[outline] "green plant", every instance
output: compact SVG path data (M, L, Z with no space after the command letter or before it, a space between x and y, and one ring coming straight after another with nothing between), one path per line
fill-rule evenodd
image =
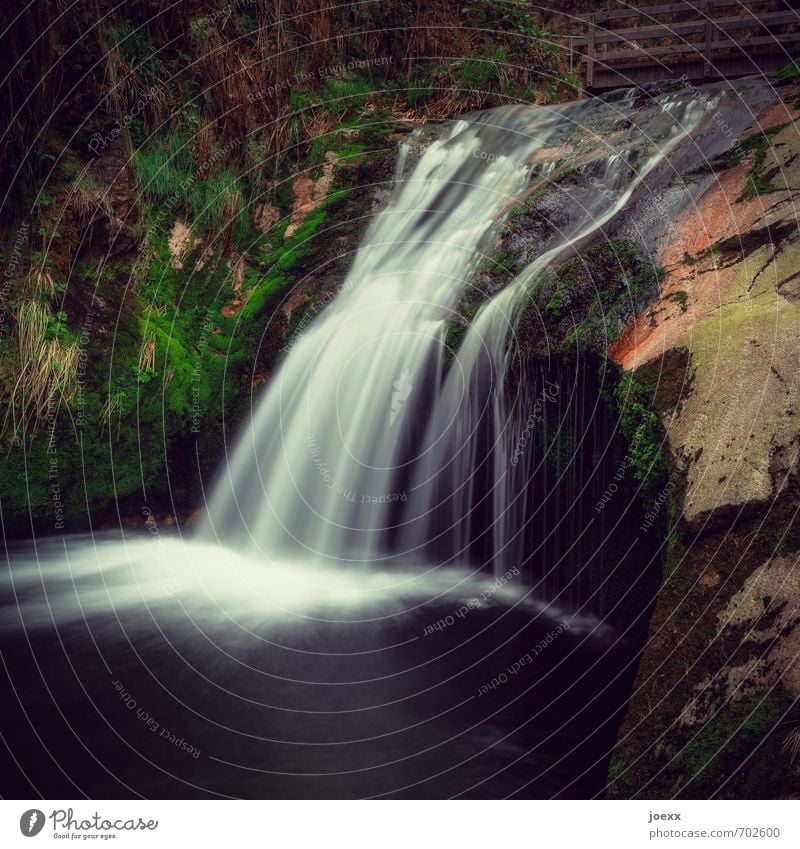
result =
M776 191L776 187L772 186L766 179L763 172L763 168L768 153L772 147L772 137L782 130L787 124L782 124L768 129L761 133L757 133L739 142L719 160L722 166L727 168L736 166L750 156L754 159L750 169L745 186L736 202L740 202L757 195Z
M108 189L100 185L93 177L85 173L77 176L74 180L67 199L67 205L75 211L82 222L89 222L96 213L100 212L109 218L111 214L111 206L108 195Z
M433 96L436 90L430 85L416 85L408 88L406 92L406 100L409 106L413 109L419 108L425 105Z
M573 73L566 73L560 76L560 80L564 85L573 90L576 95L580 95L583 90L583 81L581 77Z
M203 190L197 192L193 198L193 225L212 232L219 231L225 224L242 227L246 225L245 203L238 179L231 170L225 170L204 184L197 186Z
M154 332L149 332L144 337L140 351L139 358L137 365L138 372L141 374L151 374L155 372L156 358L156 338Z
M682 312L687 312L688 293L684 290L679 290L666 296L666 299L678 303Z
M506 50L502 47L492 48L487 47L481 54L467 54L462 64L459 83L462 88L474 92L485 92L494 78L502 82L504 76L504 68L507 58Z
M142 196L157 204L169 200L174 196L179 204L185 204L190 197L194 180L193 172L195 167L189 140L184 136L176 132L170 132L162 138L151 142L147 147L136 150L134 156L135 171L138 190Z
M516 0L470 0L462 9L469 15L482 22L495 24L509 30L516 31L532 38L546 38L546 32L540 28L538 17L531 11L527 5Z
M775 76L779 79L792 79L800 76L800 60L795 59L775 73Z
M751 755L756 748L774 728L784 711L783 699L758 695L731 705L707 722L685 745L677 756L680 767L690 780L704 775L713 781L713 777L726 773L726 764L734 764Z
M546 311L557 315L561 310L566 300L566 296L568 291L566 286L559 286L554 289L552 296L545 306Z
M591 247L579 255L562 263L550 283L542 288L540 300L549 326L564 339L562 350L574 348L593 349L605 349L630 319L648 306L655 297L666 272L656 265L633 244L624 240L610 240Z
M116 415L117 419L117 438L119 438L120 429L127 398L126 393L119 390L108 395L100 411L99 418L99 422L102 430L108 428L110 434L112 418Z
M629 453L633 476L641 482L645 491L652 491L665 476L666 467L663 430L657 415L651 407L652 390L638 382L632 373L623 371L620 375L619 381L614 391L614 395L619 413L620 428L629 442Z
M326 106L332 111L337 112L344 110L357 110L363 107L374 88L374 84L368 79L360 77L349 79L342 79L334 77L327 77L323 87L322 96Z

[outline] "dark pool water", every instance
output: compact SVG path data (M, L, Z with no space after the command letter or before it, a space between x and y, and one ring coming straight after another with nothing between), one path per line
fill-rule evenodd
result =
M0 704L0 724L6 747L0 772L0 790L5 798L245 797L250 798L474 797L587 798L602 792L609 751L630 689L631 649L604 625L547 607L517 587L500 587L492 577L437 570L421 575L385 567L372 572L343 566L329 586L316 572L230 563L206 547L199 554L179 541L132 540L122 548L118 540L74 538L14 549L3 579L0 613L4 695Z

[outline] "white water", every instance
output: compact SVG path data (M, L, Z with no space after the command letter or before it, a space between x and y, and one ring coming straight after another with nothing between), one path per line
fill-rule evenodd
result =
M0 573L0 597L15 600L15 604L0 606L0 633L13 632L23 620L26 629L83 621L110 613L122 619L127 629L180 617L193 620L196 627L217 623L245 630L283 621L357 623L415 614L429 604L470 605L470 609L512 608L547 621L558 621L566 612L531 598L525 589L480 573L472 575L460 569L415 570L392 568L326 568L320 564L291 561L264 562L263 558L216 545L172 537L126 538L106 533L97 535L72 535L65 541L54 539L38 542L35 551L14 552L14 570ZM589 616L570 618L573 633L606 633L602 626Z
M490 563L498 573L525 560L524 531L531 508L525 491L533 461L509 462L533 400L523 396L510 406L502 390L515 317L529 287L544 273L595 238L606 239L620 216L638 198L652 194L693 163L700 164L731 144L722 134L707 132L721 101L737 106L741 125L741 102L717 88L698 98L688 89L637 106L634 93L612 102L585 101L553 107L504 107L458 121L427 149L409 177L404 170L416 136L401 151L392 203L374 221L336 300L304 333L265 392L214 489L202 535L278 559L298 557L318 561L376 562L391 558L424 563ZM445 377L445 335L456 308L506 211L533 185L542 186L575 163L582 176L561 193L550 233L529 267L481 308ZM617 132L614 121L636 121L628 135ZM765 96L754 82L753 99Z
M476 123L455 122L443 140L435 140L407 180L401 173L408 146L402 152L393 202L375 221L336 300L299 340L258 406L252 422L231 457L226 477L218 484L211 501L206 531L241 544L242 538L269 555L304 550L305 556L374 561L381 556L390 522L385 502L399 506L415 496L398 482L398 472L415 460L408 456L409 443L428 415L443 352L444 336L453 309L502 211L527 184L527 158L547 141L553 127L527 127L529 110L520 107L489 114Z

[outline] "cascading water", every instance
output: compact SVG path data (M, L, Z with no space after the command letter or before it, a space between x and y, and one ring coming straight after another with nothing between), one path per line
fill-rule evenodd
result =
M415 139L402 152L394 200L373 225L336 300L298 341L258 408L211 500L206 531L240 544L245 539L269 554L296 550L310 556L349 560L374 559L387 552L385 542L394 512L385 505L400 505L415 497L401 485L402 470L414 461L414 448L429 411L439 406L436 376L441 367L445 331L455 305L502 212L527 184L529 155L545 144L559 124L555 117L530 133L530 109L515 107L454 123L446 137L432 143L409 178L402 174L402 163Z
M605 237L620 216L643 195L651 197L690 161L702 162L730 144L724 134L714 133L701 147L696 141L717 110L742 101L719 85L699 97L688 89L650 99L632 91L619 98L577 102L551 107L504 106L457 122L427 149L409 177L402 170L413 137L402 149L393 200L375 221L336 300L298 341L260 402L213 493L203 534L275 556L290 554L339 561L375 561L390 557L437 563L475 562L493 566L497 574L529 560L532 548L528 529L532 508L526 493L536 460L530 451L510 462L534 399L525 397L525 388L510 405L502 392L518 306L539 277L592 239ZM574 164L582 178L561 193L558 220L526 270L482 306L445 376L447 332L480 261L490 252L497 224L524 192L550 186ZM767 87L755 83L745 95L753 102L769 97ZM620 143L619 125L629 126L635 124ZM747 120L748 111L740 109L733 122ZM652 241L653 234L638 233L641 242Z

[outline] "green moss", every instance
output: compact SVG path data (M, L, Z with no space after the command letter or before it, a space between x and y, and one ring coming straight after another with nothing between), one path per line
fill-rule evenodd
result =
M554 467L559 470L563 470L577 457L576 450L577 441L575 431L562 419L545 418L537 429L536 434L546 460Z
M445 333L443 359L444 368L447 369L454 359L463 340L480 307L480 301L476 298L477 292L469 289L463 296L458 306L458 312L462 319L450 322Z
M196 475L198 456L205 474L212 471L216 458L213 446L221 443L221 417L224 399L230 415L240 393L239 378L246 357L241 341L229 334L215 333L219 307L230 290L230 273L217 254L201 272L173 270L163 236L156 234L152 247L154 255L140 284L138 309L117 315L111 348L102 335L91 333L86 336L88 366L82 378L80 394L69 407L62 404L54 423L54 453L49 453L49 433L27 441L24 448L5 452L0 459L0 473L14 484L3 488L2 505L7 529L19 533L30 532L29 521L45 531L56 530L52 484L57 484L67 529L85 526L88 508L94 522L132 499L140 506L145 493L152 504L161 499L168 506L173 497L191 505L199 490ZM155 340L155 368L145 371L140 368L140 356L145 339ZM169 459L183 442L189 455L168 478ZM84 286L91 286L92 268L87 265L78 270ZM69 332L63 325L64 316L56 316L53 332L62 335ZM104 421L103 410L109 397L116 401L109 421ZM191 428L201 425L204 438L201 447ZM47 477L51 468L57 469L54 478Z
M665 299L678 303L682 312L686 312L687 310L688 293L684 290L680 290L669 294Z
M453 361L462 342L467 330L467 325L463 323L454 323L448 326L445 334L443 359L445 368Z
M696 781L711 786L728 777L734 769L755 751L773 732L791 703L786 695L768 696L759 695L737 703L728 703L719 715L713 718L694 735L680 751L677 757L677 766L685 776L689 785ZM787 757L776 757L779 742L775 734L771 745L763 747L761 752L756 754L756 763L747 767L749 775L745 780L752 784L759 759L762 767L773 772L772 784L777 773L790 773ZM753 787L754 796L748 798L761 798L764 788Z
M614 755L610 762L608 772L608 783L614 786L616 796L624 798L629 798L633 796L636 788L634 783L633 772L623 758L618 755Z
M58 482L68 524L85 525L87 504L95 518L144 497L170 505L173 498L191 504L201 489L195 480L198 457L206 474L210 474L219 456L223 404L230 419L249 384L244 378L245 368L251 368L263 333L261 312L289 281L305 273L308 259L324 245L317 234L330 223L329 214L348 198L344 189L332 193L319 208L308 214L291 238L285 240L286 220L260 241L265 243L257 254L264 270L247 267L243 288L249 296L243 311L229 319L220 315L220 308L231 299L231 273L219 247L198 272L194 269L202 246L198 246L179 269L173 267L168 244L169 218L160 217L157 203L149 209L149 258L137 278L138 309L122 311L114 328L113 348L105 350L102 336L91 335L90 366L82 387L80 416L85 423L78 442L74 428L75 409L61 408L55 430L58 447ZM14 484L4 488L2 504L7 529L24 533L29 516L44 530L54 518L47 439L38 438L0 458L0 473ZM106 264L99 273L94 262L83 262L75 269L72 284L88 289L118 285L117 274L126 280L130 266ZM63 312L54 314L48 333L65 340L75 334ZM143 372L139 364L144 340L155 341L155 368ZM109 398L114 398L113 412L104 425L102 414ZM170 470L170 458L184 453L187 457ZM196 425L204 439L192 434ZM93 472L84 479L83 468Z
M800 60L796 59L791 62L775 73L775 76L779 79L792 79L800 77Z
M769 182L764 179L762 172L762 167L768 150L770 146L768 142L757 150L755 161L748 175L745 186L738 198L736 202L741 202L751 197L769 193L776 191L776 187L772 186Z
M138 283L139 290L143 298L150 304L156 306L164 306L173 304L179 289L179 278L178 271L172 267L169 248L166 233L151 233L150 245L151 258L145 270L144 275ZM188 260L185 265L190 266Z
M493 280L507 282L510 276L515 276L521 269L518 263L518 257L516 253L501 245L491 257L484 258L481 262L477 272L477 276L487 275Z
M405 4L375 4L325 10L322 17L304 18L278 36L282 65L276 90L265 98L261 83L243 76L230 86L217 76L228 67L230 45L255 46L254 14L236 11L217 22L191 13L191 27L177 26L186 38L165 40L147 4L129 4L124 13L104 0L99 7L53 18L51 43L40 67L59 66L59 79L77 94L47 116L32 101L11 136L5 162L26 162L26 169L6 168L15 199L35 204L32 231L55 223L54 207L64 185L86 169L88 141L94 132L106 137L115 120L125 124L124 141L132 144L134 177L138 193L136 238L148 234L148 254L132 267L130 256L96 270L97 231L79 246L80 268L72 271L68 288L79 287L62 312L55 311L48 335L70 342L81 322L79 306L97 286L110 308L91 342L89 374L82 395L86 425L82 433L83 457L70 422L75 410L62 409L58 421L64 481L75 516L85 513L87 497L92 510L101 512L147 488L149 498L160 489L169 502L169 485L190 488L189 476L170 467L174 448L188 451L187 467L214 453L223 396L227 414L234 414L248 379L246 366L266 373L274 359L253 361L257 340L280 346L281 328L264 339L264 314L291 285L324 260L342 272L330 241L318 237L331 225L342 194L308 215L297 232L285 240L286 222L265 235L258 232L245 209L268 200L290 214L295 163L318 167L332 149L356 171L380 160L366 153L394 146L396 91L412 87L411 99L422 105L446 90L485 85L499 99L529 85L539 93L561 70L534 14L514 3L472 2L452 10L469 26L485 23L485 44L465 58L458 47L458 28L433 28L434 55L451 59L417 57L410 78L400 64L408 54L417 13ZM0 470L10 482L3 495L4 518L25 521L30 496L33 515L46 517L50 509L43 442L35 441L4 456ZM229 320L219 313L232 296L226 258L233 247L248 251L244 308ZM168 246L169 225L180 215L205 239L178 269L173 268ZM337 35L306 74L308 57L297 45L318 43L313 30L321 25ZM31 84L24 60L11 81L10 102L24 102ZM27 44L27 34L42 27L30 14L19 15L10 44ZM143 341L155 338L157 367L143 371L139 364ZM365 71L327 73L319 62L337 66L361 56ZM310 138L311 119L335 119L334 130L318 138ZM117 399L111 428L98 425L108 398ZM191 417L199 410L207 440L190 436ZM217 247L200 272L194 271L197 258L210 241ZM155 96L129 121L131 106L152 89ZM123 302L118 297L134 270L134 278ZM76 44L64 60L58 44ZM464 108L474 108L474 97L467 92ZM84 467L94 470L90 480L80 479ZM29 214L19 205L11 213Z
M654 493L666 475L665 444L663 429L657 415L652 408L653 390L637 381L632 373L623 371L620 375L614 394L620 418L620 427L629 444L629 454L633 476L642 483L643 491Z
M736 202L741 202L751 197L776 191L776 187L772 186L765 177L763 168L768 154L772 146L772 138L788 125L782 124L753 135L740 141L726 154L718 160L722 167L729 168L738 165L747 157L753 156L753 164L749 172L745 186Z
M560 325L552 328L553 334L562 338L561 348L566 351L575 347L604 350L617 336L626 323L645 308L654 298L664 277L665 271L648 260L635 245L623 240L612 240L593 247L562 264L550 286L541 291L548 299L544 305L544 312Z
M566 286L558 286L554 291L552 296L545 307L545 311L558 315L560 312L566 300L567 290Z
M346 161L353 161L373 143L382 144L383 138L375 139L370 127L361 125L358 120L351 119L343 121L326 133L317 137L312 141L307 159L309 165L319 165L324 161L326 153L331 151L337 153L340 159Z
M246 278L247 301L238 316L222 321L223 325L230 327L241 321L249 321L260 315L272 300L301 269L313 246L316 234L326 225L330 212L346 198L348 191L341 189L332 192L320 206L308 213L290 239L283 238L289 223L288 218L276 225L258 258L259 267L264 270L259 278L254 278L251 272Z

